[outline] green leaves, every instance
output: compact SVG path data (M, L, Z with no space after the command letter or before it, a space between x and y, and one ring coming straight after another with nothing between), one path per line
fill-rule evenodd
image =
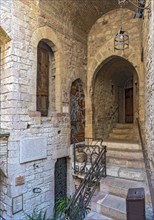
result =
M32 214L31 215L27 215L28 219L29 220L50 220L52 220L48 218L48 219L46 217L46 210L45 212L41 211L39 212L35 210L34 210Z
M55 205L54 214L53 220L57 220L55 219L60 218L64 216L65 214L66 209L69 203L70 203L71 197L72 196L64 198L59 198L56 203Z
M64 198L59 198L56 203L55 205L53 217L51 218L47 218L46 215L46 210L44 213L41 209L41 211L34 210L32 214L31 215L27 215L27 220L55 220L59 219L63 220L67 218L65 211L66 213L66 208L67 208L71 200L71 196ZM79 220L77 219L83 220L90 210L88 207L84 207L78 204L74 204L76 205L71 205L70 210L70 216L69 216L71 220Z

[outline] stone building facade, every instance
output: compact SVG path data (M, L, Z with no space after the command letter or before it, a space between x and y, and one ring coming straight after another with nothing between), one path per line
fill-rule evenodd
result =
M74 191L74 184L71 173L72 166L71 157L71 143L72 127L70 114L73 110L70 101L70 93L73 83L77 80L81 81L85 105L85 118L82 135L89 137L106 137L115 122L124 123L126 118L124 107L124 93L126 88L133 88L133 118L131 122L135 123L136 116L142 122L144 134L152 171L154 166L153 154L154 130L153 126L154 118L153 114L154 108L153 99L154 93L153 89L154 57L154 2L149 0L150 12L145 11L145 19L134 19L134 9L128 7L120 9L116 1L96 1L95 6L93 1L80 3L72 0L0 0L0 61L1 65L0 86L0 109L1 113L0 120L0 199L0 215L8 220L18 220L25 219L26 214L32 213L33 209L47 210L47 215L51 217L55 203L57 187L54 182L60 185L64 178L68 182L64 193L71 195ZM49 59L49 79L48 106L46 116L42 116L37 106L37 102L38 54L38 45L41 41L50 48ZM121 24L121 20L130 37L129 49L122 51L114 51L114 37ZM55 170L61 159L62 166L66 166L66 172L57 183ZM22 207L18 207L17 203L22 200ZM110 120L114 113L114 117L111 121ZM104 127L105 123L109 127Z

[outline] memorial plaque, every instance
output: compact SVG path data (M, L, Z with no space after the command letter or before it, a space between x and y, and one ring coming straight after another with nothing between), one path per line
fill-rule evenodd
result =
M12 213L15 214L23 210L23 195L19 195L19 196L13 198L12 201Z
M16 186L22 185L25 184L25 177L24 176L20 176L16 178Z
M20 141L20 163L23 163L36 160L43 159L47 157L47 137L33 137L31 138L25 138Z

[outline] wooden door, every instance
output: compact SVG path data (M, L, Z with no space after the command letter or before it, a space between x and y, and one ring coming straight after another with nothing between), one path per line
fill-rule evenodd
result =
M125 122L128 123L133 123L133 88L127 88L129 89L125 89Z
M41 47L38 47L38 64L37 81L37 111L40 111L42 116L47 116L48 112L48 107L49 85L49 51Z

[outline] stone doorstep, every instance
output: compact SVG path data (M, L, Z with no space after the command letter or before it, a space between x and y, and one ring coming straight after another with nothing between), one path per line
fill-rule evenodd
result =
M122 167L114 164L115 165L107 163L107 176L117 177L131 180L144 181L145 181L146 175L143 169L138 169L126 167ZM73 176L78 178L83 179L84 177L84 175L77 174L73 174Z
M129 159L123 158L112 156L108 156L106 162L107 160L107 164L113 164L121 166L123 166L131 168L135 168L137 167L141 169L145 169L145 165L143 159Z
M107 150L111 149L109 148L118 149L124 149L122 150L126 149L141 150L141 148L140 144L136 143L129 143L131 142L126 143L121 141L107 141L107 140L103 142L104 143L102 144L107 146Z
M111 218L121 220L125 220L126 218L126 200L123 198L113 195L112 195L105 193L101 192L97 194L97 195L93 200L91 204L92 208L92 210L100 214L102 214Z
M133 135L131 134L120 134L110 133L109 136L109 138L115 139L120 140L118 139L127 140L133 140Z
M133 129L131 128L113 128L112 131L113 133L117 134L121 133L119 134L133 134Z
M114 127L115 128L125 128L123 129L129 128L127 129L132 128L135 126L131 123L132 124L126 123L116 123Z
M111 149L110 151L110 148L107 152L106 156L108 157L112 156L110 157L120 157L126 159L126 160L130 158L133 159L137 159L135 158L139 159L143 159L143 155L141 151L139 150L133 150L135 151L131 150L122 150L122 151L115 149L117 150Z
M144 169L138 169L123 167L113 165L109 164L107 166L107 175L115 177L117 177L134 180L140 181L144 181L146 176L145 171L142 170Z
M126 199L122 198L118 196L112 195L107 193L99 192L92 200L92 205L91 203L92 210L87 216L85 219L86 220L125 220L127 219L126 214ZM154 213L153 213L151 205L147 205L145 206L146 212L146 220L153 220L154 218Z
M145 202L148 204L152 203L151 202L150 194L148 188L148 187L145 182L140 182L132 180L122 179L123 178L106 177L105 179L101 181L100 186L100 191L104 192L105 193L111 193L111 194L119 196L125 198L127 197L128 189L131 188L139 188L143 187L145 191Z

